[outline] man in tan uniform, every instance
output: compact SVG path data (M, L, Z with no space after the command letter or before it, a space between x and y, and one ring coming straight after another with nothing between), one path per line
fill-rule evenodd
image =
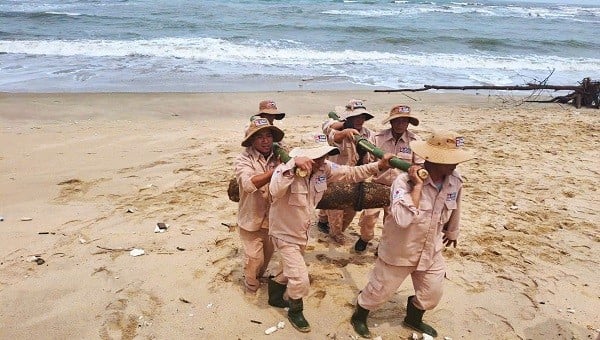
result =
M390 123L390 128L381 131L375 134L373 139L376 146L385 152L389 152L394 154L399 158L409 163L422 165L424 160L412 152L409 143L420 139L416 134L408 130L408 125L418 126L419 122L418 118L413 115L409 106L403 105L395 105L390 111L388 117L383 120L382 124ZM373 239L375 226L380 214L381 209L376 208L374 209L366 209L361 212L358 224L360 228L360 236L354 246L355 252L362 252L366 250L369 241ZM400 172L396 169L390 169L372 181L389 187ZM384 220L386 214L384 210Z
M269 234L273 243L281 255L281 271L272 279L282 288L276 292L269 292L269 304L273 301L281 302L286 288L289 299L288 318L294 327L302 332L310 332L310 326L303 314L303 298L309 295L309 281L308 270L303 257L304 251L308 241L308 229L314 219L314 210L324 193L329 182L340 181L359 182L389 168L389 160L393 155L388 153L377 163L371 163L356 167L343 166L335 164L326 160L327 156L335 155L339 153L338 149L327 144L324 135L323 138L315 138L316 146L304 148L295 148L290 153L291 159L286 164L281 164L276 168L269 185L272 201L269 218Z
M363 102L355 99L349 101L340 117L340 121L335 121L331 120L323 125L324 132L327 133L330 144L338 148L341 152L336 156L331 158L332 162L342 165L355 166L370 163L374 158L364 150L355 145L354 135L359 135L371 141L373 133L367 128L363 126L366 121L374 118L367 110ZM345 240L344 232L352 221L356 214L353 206L343 210L325 210L329 227L329 234L337 244L344 244Z
M458 164L473 158L472 153L464 149L464 139L454 131L435 132L427 141L414 141L409 144L414 152L425 159L424 167L429 173L429 177L422 181L416 173L420 167L415 165L410 167L408 173L400 174L393 182L390 197L390 210L384 221L384 227L379 249L379 255L369 276L369 282L359 294L355 311L351 318L351 323L357 333L366 338L371 336L367 324L368 311L379 309L393 295L407 276L411 275L415 291L415 295L409 297L404 325L435 337L437 333L435 329L422 321L424 311L434 309L441 299L443 282L446 270L444 260L441 253L443 246L456 245L460 219L462 179L455 169Z
M281 141L284 135L280 129L272 125L264 118L257 118L249 123L245 133L245 137L241 144L246 149L236 158L235 165L236 180L239 186L238 223L240 236L244 247L245 260L244 267L244 282L247 292L256 292L260 284L259 280L263 275L273 254L273 246L268 237L269 219L268 221L270 203L269 199L268 184L275 168L280 163L277 157L273 152L273 143Z

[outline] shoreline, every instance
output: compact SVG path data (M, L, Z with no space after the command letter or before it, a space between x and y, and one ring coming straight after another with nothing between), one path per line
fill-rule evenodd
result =
M270 338L346 338L355 334L349 321L356 294L365 285L383 223L379 220L375 238L364 255L351 253L352 244L337 248L314 228L305 255L312 281L310 295L305 302L305 315L314 330L302 335L288 324L284 311L267 306L265 286L254 296L244 295L241 280L241 244L238 233L224 226L235 224L237 204L229 201L226 192L247 120L258 109L258 101L272 98L287 116L276 124L286 133L284 141L292 147L300 144L303 135L318 130L328 111L352 98L364 99L376 118L366 123L373 131L385 128L380 122L394 104L409 104L422 123L412 130L425 137L435 128L452 129L464 134L467 147L473 149L479 158L457 167L464 180L464 208L458 247L444 250L449 274L441 304L424 318L437 329L441 338L530 339L594 339L600 331L597 315L600 286L597 255L600 251L600 201L596 190L600 157L597 147L600 122L598 110L555 104L522 103L511 97L425 93L375 93L371 91L277 91L269 92L197 93L84 93L24 94L0 93L0 165L0 225L4 236L0 242L0 334L8 338L38 337L45 338L262 338L265 330L283 320L287 325ZM384 339L409 337L413 332L401 325L407 296L413 292L410 280L406 280L392 300L369 317L370 330ZM157 221L170 224L166 233L153 233ZM126 249L142 248L147 254L133 258ZM356 240L356 219L346 233L350 240ZM35 254L46 261L40 265L28 260Z

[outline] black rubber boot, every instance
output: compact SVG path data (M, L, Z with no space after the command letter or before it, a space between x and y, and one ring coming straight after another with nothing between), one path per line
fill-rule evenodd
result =
M362 308L357 302L355 311L351 318L351 323L354 329L358 334L364 338L371 338L371 334L368 328L367 323L367 319L369 312L369 310Z
M284 308L289 306L288 302L283 298L286 289L286 285L278 283L271 278L270 278L268 282L268 304L275 307Z
M367 248L368 244L368 242L363 240L359 236L359 238L355 244L354 246L354 250L359 253L360 253L364 252Z
M421 310L414 306L412 302L414 296L410 296L407 301L407 314L404 320L404 325L413 329L429 335L433 337L437 337L437 331L432 327L426 323L422 322L422 318L425 311Z
M310 332L310 326L308 322L304 317L303 312L303 299L290 299L289 302L288 318L290 322L298 331L303 332Z
M330 228L328 222L323 222L319 221L317 224L318 228L318 230L322 232L322 233L329 234Z

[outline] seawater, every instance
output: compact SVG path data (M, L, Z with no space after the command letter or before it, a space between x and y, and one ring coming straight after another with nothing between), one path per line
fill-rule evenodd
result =
M0 0L0 92L60 92L235 91L317 89L379 89L420 87L425 84L448 85L519 85L548 79L549 84L574 85L585 77L600 78L600 5L595 1L556 1L550 2L500 1L381 1L373 0L357 1L259 0L219 1L150 0L141 1L56 0Z

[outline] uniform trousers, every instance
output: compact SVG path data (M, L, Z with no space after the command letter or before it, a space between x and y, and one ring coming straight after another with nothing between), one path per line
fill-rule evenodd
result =
M275 237L270 237L281 258L281 265L273 280L281 284L287 285L287 296L292 299L299 299L308 296L309 292L310 284L309 280L308 269L304 260L304 256L305 246L300 245L288 242Z
M259 288L260 284L259 280L264 274L272 257L274 250L273 245L269 239L268 230L267 228L262 228L257 231L248 231L242 228L239 228L240 235L244 248L244 283L246 288L254 293Z
M416 266L396 266L388 264L379 258L376 259L375 265L369 276L369 281L367 285L358 296L358 301L359 305L368 310L377 310L391 298L408 275L411 276L416 297L412 299L412 303L419 309L424 310L430 310L436 307L441 299L443 291L443 282L445 275L445 263L440 251L434 258L433 263L430 268L422 271L418 270Z

